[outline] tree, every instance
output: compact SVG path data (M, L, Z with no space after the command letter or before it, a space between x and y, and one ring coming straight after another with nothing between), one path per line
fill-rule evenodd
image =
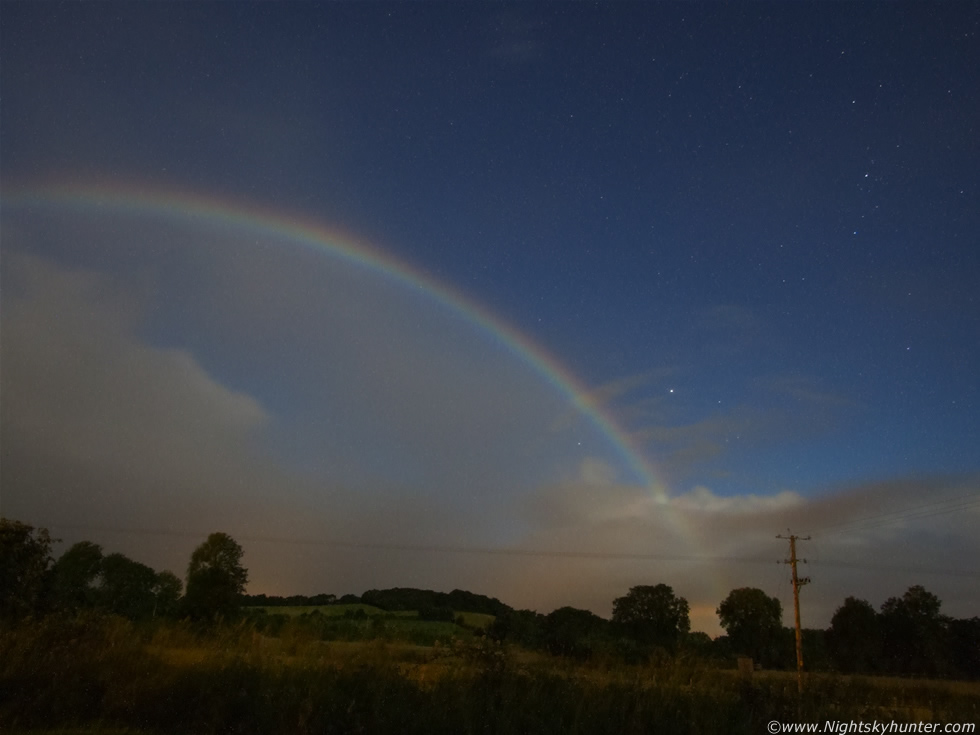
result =
M487 635L496 642L510 641L526 648L538 648L542 647L544 616L532 610L510 610L497 615L487 630Z
M970 619L953 619L949 621L948 626L949 661L954 673L957 677L969 679L980 679L980 618L974 617Z
M614 599L612 622L620 627L631 637L642 645L660 646L670 650L675 650L680 639L690 631L689 604L683 597L677 597L671 587L665 584L659 584L655 586L636 586L631 588L626 596Z
M55 608L67 611L74 611L95 606L98 600L100 577L102 569L103 553L100 545L87 541L81 541L70 547L54 564L51 570L51 586L52 602Z
M715 647L713 639L707 633L700 631L696 631L688 633L681 638L681 650L693 654L702 659L707 658L714 657L715 653Z
M193 552L188 568L185 601L191 617L211 619L234 616L238 611L248 578L247 570L241 564L243 548L226 533L213 533Z
M183 585L181 581L172 571L162 571L156 575L156 579L153 586L155 600L153 616L170 617L176 614L178 608Z
M827 642L831 658L838 670L845 673L864 672L873 672L878 668L881 652L881 642L878 616L871 604L866 601L847 596L843 605L836 610L827 634Z
M803 657L806 668L811 671L827 671L833 668L828 648L827 637L827 631L820 629L814 629L802 628L801 633ZM795 651L795 628L786 628L787 634L787 642L792 641L792 645L787 645L786 650ZM795 653L791 657L788 668L795 667Z
M608 621L589 611L565 606L545 616L543 623L543 636L546 647L553 655L571 656L584 659L590 657L606 632Z
M52 540L47 529L34 527L21 522L0 517L0 619L13 619L33 613L37 606L46 576L52 560L51 549Z
M770 666L778 660L779 641L782 633L782 610L780 601L776 598L768 597L762 590L755 588L740 588L731 591L716 611L719 616L721 625L727 632L732 647L735 653L751 656L757 662Z
M101 565L102 583L99 593L100 604L111 612L136 621L153 616L156 599L154 588L157 582L157 573L148 566L133 560L120 553L113 553L104 558Z
M882 644L886 662L892 672L907 674L944 674L946 659L944 654L947 620L940 614L941 602L937 596L929 592L923 586L917 585L909 588L901 598L889 598L881 607L880 621L882 634Z

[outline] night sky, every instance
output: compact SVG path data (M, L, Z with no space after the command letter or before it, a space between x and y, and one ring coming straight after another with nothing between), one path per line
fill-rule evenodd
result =
M212 530L227 531L245 547L253 594L344 593L393 586L473 590L546 613L565 604L609 615L613 599L635 585L666 583L691 602L693 628L718 633L714 610L732 587L759 586L793 609L783 533L809 534L803 625L824 626L848 594L879 604L918 583L940 596L950 616L980 615L980 31L976 3L18 3L0 7L0 178L2 266L0 509L9 517L48 527L67 544L84 538L182 576L191 550Z

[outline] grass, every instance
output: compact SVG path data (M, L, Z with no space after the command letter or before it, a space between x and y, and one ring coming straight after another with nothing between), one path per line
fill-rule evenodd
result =
M910 680L879 681L866 677L810 676L806 698L797 700L795 676L777 671L746 682L694 660L664 660L649 666L625 666L610 658L583 664L499 646L482 639L446 638L434 646L381 638L361 642L320 639L305 619L293 618L277 638L261 634L252 623L233 624L205 633L181 622L140 628L118 618L48 619L0 631L0 731L106 735L181 733L211 734L320 733L759 733L770 720L823 723L827 720L977 722L980 697L977 685L944 688ZM377 618L382 624L423 624L413 619Z
M309 606L258 606L244 609L249 610L261 610L268 614L278 614L292 617L315 612L326 616L341 617L361 611L368 616L393 614L374 606L359 603L355 604ZM418 615L413 612L408 615Z
M315 613L329 617L346 617L362 612L366 617L409 618L418 618L418 611L388 611L367 604L339 604L337 605L303 606L258 606L244 609L255 611L260 611L269 615L283 615L293 617ZM463 611L453 611L454 618L461 619L463 625L475 630L484 629L490 625L495 619L494 615L482 613Z
M417 611L386 611L369 605L355 604L351 605L261 607L246 608L254 612L261 611L261 615L254 620L257 630L264 634L283 639L290 648L316 640L363 641L378 639L431 646L438 642L445 642L453 638L469 639L492 622L495 617L479 613L463 612L456 615L454 621L421 620Z
M462 618L463 624L468 627L475 629L485 629L494 622L495 616L490 614L470 612L454 612L457 618Z
M141 735L140 731L126 728L94 726L74 729L59 728L48 730L14 730L10 731L10 735L115 735Z

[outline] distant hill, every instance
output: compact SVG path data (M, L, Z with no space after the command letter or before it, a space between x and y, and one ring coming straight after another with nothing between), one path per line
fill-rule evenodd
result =
M409 610L420 610L438 608L446 608L458 611L477 612L496 616L512 611L511 607L494 598L458 589L448 593L410 588L393 588L384 590L368 590L361 597L362 602L390 611Z
M374 606L390 612L412 610L417 611L445 609L492 615L496 616L512 611L511 607L494 598L458 589L448 593L411 588L392 588L383 590L369 590L359 597L349 594L339 598L332 594L320 594L311 596L295 595L285 597L260 594L243 596L243 605L250 607L288 607L362 603Z
M269 596L262 594L242 596L242 605L248 607L289 607L330 605L348 601L346 597L342 602L335 595L326 593L309 596L299 595L293 595L285 597L279 596ZM360 602L359 598L354 597L353 603Z

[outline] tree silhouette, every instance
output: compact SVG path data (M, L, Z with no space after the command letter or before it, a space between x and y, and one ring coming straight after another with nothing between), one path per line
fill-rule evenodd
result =
M919 585L909 588L901 598L890 598L882 604L880 618L883 648L887 665L894 673L943 674L946 667L945 644L947 621L940 613L941 603L938 597Z
M852 597L847 597L842 606L837 609L832 619L827 638L831 656L838 670L846 673L874 671L879 665L881 654L881 637L878 616L871 604L866 601Z
M47 529L34 527L21 522L0 517L0 619L9 619L31 614L36 609L47 573L52 560L51 549L52 540Z
M212 533L193 553L188 568L185 601L189 613L192 617L212 620L234 616L238 611L248 578L247 571L241 564L243 548L226 533Z
M672 588L664 583L653 586L636 586L631 588L627 595L614 600L612 622L620 627L632 638L642 645L660 646L669 650L675 650L682 636L690 631L689 604L683 597L676 596Z
M98 601L100 576L102 571L103 553L100 545L87 541L80 541L72 546L60 556L51 569L51 588L52 602L55 608L67 611L74 611L95 606Z
M178 609L183 585L180 579L173 573L169 571L162 571L156 575L156 579L153 586L153 592L155 597L154 616L169 617L175 615Z
M153 616L156 599L154 588L157 582L157 573L148 566L133 560L120 553L113 553L104 558L101 565L102 583L99 593L100 604L110 611L133 620L145 619Z
M954 619L949 621L948 628L949 662L955 674L959 677L971 679L980 679L980 618L974 617L970 619Z
M731 591L716 611L719 616L721 625L727 632L734 653L747 655L766 666L772 666L778 659L778 651L782 630L782 610L780 600L767 596L762 590L755 588L740 588Z
M606 631L609 622L589 611L565 606L556 610L543 618L543 638L548 651L555 655L570 656L583 659L591 656Z

